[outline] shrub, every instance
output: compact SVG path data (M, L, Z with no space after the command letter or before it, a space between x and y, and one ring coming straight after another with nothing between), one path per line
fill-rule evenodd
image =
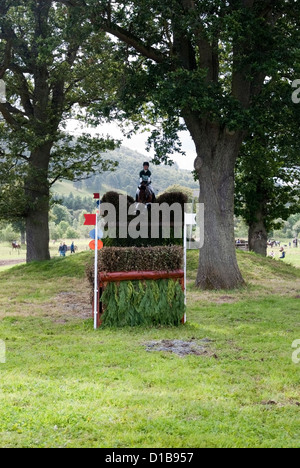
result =
M99 272L119 272L142 271L172 271L180 269L183 267L183 251L182 247L176 246L168 246L170 247L126 248L106 247L101 250L99 256ZM93 286L94 276L94 269L93 265L87 265L87 275L90 282Z
M79 239L80 237L80 233L72 227L68 227L67 232L66 230L65 237L68 239Z
M50 236L51 240L55 240L56 241L61 237L61 233L57 226L56 226L54 222L52 222L49 224Z
M193 190L190 188L178 185L179 184L175 184L171 186L170 186L160 194L160 196L164 195L166 193L173 193L175 192L180 193L186 195L188 203L192 203L193 199L197 200L198 199L193 196Z
M15 231L11 225L9 225L2 231L1 236L1 240L8 242L11 242L19 240L20 234Z
M125 195L120 195L119 193L112 191L111 192L107 192L102 198L102 203L111 203L116 209L117 215L118 217L119 211L119 198L126 198L127 206L128 207L133 204L134 204L135 201L134 200L131 196Z
M67 230L70 226L66 221L61 221L57 227L59 234L60 232L60 237L65 237L65 234Z
M157 203L162 204L162 203L166 203L169 205L171 205L175 203L179 203L184 209L184 204L188 203L188 195L181 192L164 192L164 193L160 195L157 199Z
M116 247L120 248L129 247L135 247L139 248L143 247L145 248L159 246L183 246L183 239L174 238L174 228L171 228L171 233L170 237L166 238L165 239L162 235L161 227L160 229L160 236L157 238L151 238L150 232L148 239L139 238L137 239L133 239L129 237L125 239L115 238L106 237L103 241L105 247Z

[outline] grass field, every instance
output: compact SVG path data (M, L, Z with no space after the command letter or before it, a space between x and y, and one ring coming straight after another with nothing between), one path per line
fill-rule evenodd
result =
M42 264L21 265L0 273L0 337L6 344L7 364L0 364L0 447L283 447L299 447L300 433L300 366L292 362L292 342L300 337L300 270L281 262L262 258L246 253L238 252L239 263L248 285L245 289L227 292L199 292L194 286L197 263L197 252L188 252L188 324L179 328L137 329L104 329L94 332L90 315L89 294L85 277L85 264L92 259L88 252L70 258L53 260ZM172 339L200 340L204 338L210 339L207 355L181 358L173 354L145 352L145 343L153 340Z
M0 272L7 270L13 266L10 264L1 266L2 263L9 262L21 262L25 263L26 255L26 249L24 246L19 250L13 250L10 243L6 242L7 243L0 243ZM78 248L78 253L85 252L89 251L89 239L79 239L73 241ZM54 243L52 241L50 244L50 252L51 258L59 257L58 249L60 243L59 241ZM70 246L73 240L69 239L65 240L65 238L63 241ZM67 255L71 255L69 251Z
M72 193L75 197L78 196L82 198L89 197L91 196L91 193L86 190L79 189L74 187L73 183L69 181L58 181L53 187L53 192L58 195L64 196L68 196Z

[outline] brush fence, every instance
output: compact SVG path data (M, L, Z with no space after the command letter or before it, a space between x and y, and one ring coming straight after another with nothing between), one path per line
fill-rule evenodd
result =
M185 306L184 299L184 271L180 269L172 271L141 271L119 272L99 272L98 277L98 326L122 327L127 326L146 326L171 325L175 326L184 323Z

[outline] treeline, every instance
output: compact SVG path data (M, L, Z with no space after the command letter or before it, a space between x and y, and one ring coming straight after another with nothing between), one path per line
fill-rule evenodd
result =
M67 196L61 195L54 195L53 200L54 204L60 204L65 207L70 211L87 210L87 211L94 210L95 206L95 204L92 198L93 197L82 197L78 195L76 196L75 197L73 193L71 193Z

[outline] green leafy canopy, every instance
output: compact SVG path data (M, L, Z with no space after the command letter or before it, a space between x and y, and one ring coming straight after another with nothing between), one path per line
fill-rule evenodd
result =
M26 201L25 189L38 192L37 186L48 184L49 189L58 179L78 180L82 177L87 177L92 173L113 170L117 163L103 157L103 153L116 147L120 143L109 137L93 136L87 134L77 137L68 134L65 129L68 119L82 120L97 125L110 117L109 112L113 113L117 79L115 62L114 45L106 38L104 33L94 33L89 22L78 9L74 10L58 2L48 0L42 1L3 0L0 6L0 78L5 81L7 90L6 103L0 103L0 112L3 118L0 122L0 216L6 218L9 214L22 216L35 207L31 194ZM97 111L91 112L97 103Z

